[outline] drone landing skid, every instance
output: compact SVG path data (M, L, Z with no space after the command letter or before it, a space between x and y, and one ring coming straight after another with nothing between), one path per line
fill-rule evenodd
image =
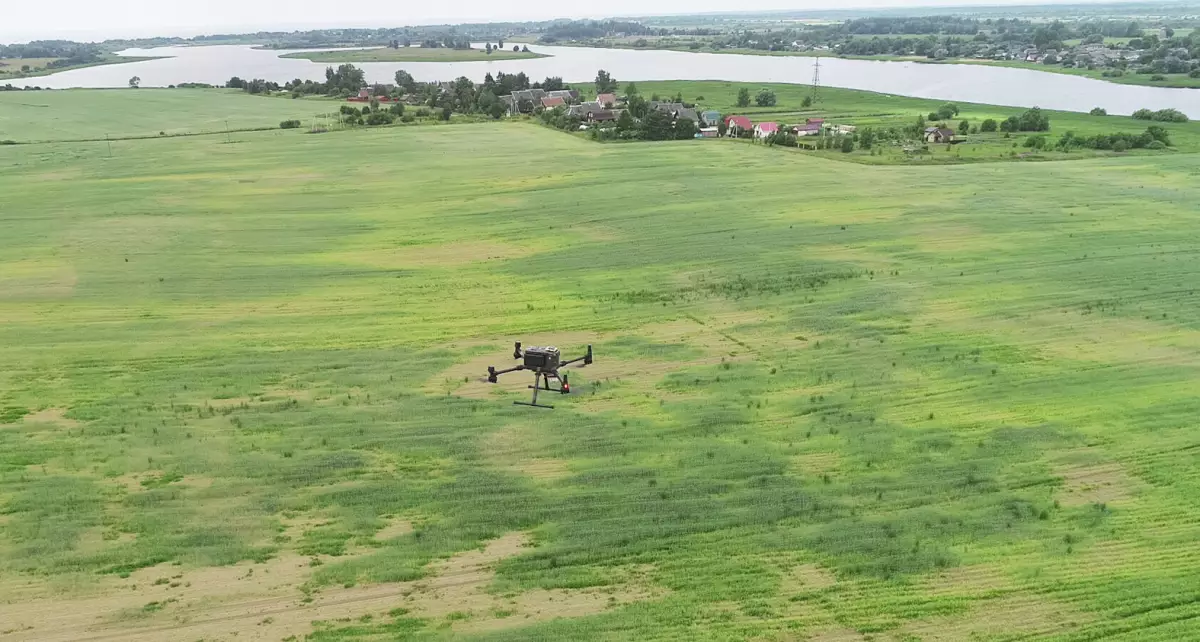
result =
M545 373L537 372L535 375L535 384L528 387L533 390L533 397L531 402L523 402L515 401L513 405L517 405L548 409L554 409L554 405L538 404L538 395L541 390L563 394L569 394L569 389L562 379L554 375L553 378L558 379L560 387L557 389L550 388L550 380L553 376Z

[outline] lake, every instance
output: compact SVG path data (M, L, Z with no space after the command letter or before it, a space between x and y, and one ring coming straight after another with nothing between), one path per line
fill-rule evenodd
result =
M1115 114L1128 114L1140 108L1175 108L1200 119L1200 90L1124 85L1081 77L1022 69L973 65L931 64L821 58L822 85L933 99L1085 112L1099 106ZM358 63L370 82L392 82L396 70L404 68L420 81L451 80L462 75L480 82L486 73L525 71L533 80L559 75L569 82L591 82L598 69L606 69L621 82L661 80L719 80L743 82L811 83L814 58L539 46L530 46L531 50L551 57L523 60L446 63ZM249 46L207 46L126 50L122 56L167 56L158 60L80 69L22 81L28 84L54 88L126 87L130 76L139 75L145 88L190 82L222 84L234 75L247 79L260 78L281 82L296 79L323 80L327 64L278 57L286 52L255 49Z

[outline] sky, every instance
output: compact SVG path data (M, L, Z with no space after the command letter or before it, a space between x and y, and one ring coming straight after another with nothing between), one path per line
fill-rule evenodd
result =
M590 18L734 11L847 9L851 8L945 6L976 4L1046 4L1030 0L741 0L732 3L725 0L608 0L602 3L573 3L560 0L523 0L517 3L492 0L354 0L344 3L331 3L326 0L61 0L34 2L23 0L4 0L5 7L0 10L0 42L8 43L53 38L84 40L160 36L192 36L201 34L331 27L393 27L422 24L538 20L560 18Z

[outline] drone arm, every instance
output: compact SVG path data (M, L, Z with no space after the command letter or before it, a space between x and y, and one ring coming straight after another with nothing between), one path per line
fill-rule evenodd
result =
M492 366L489 366L488 371L488 383L497 383L499 376L510 373L525 370L525 365L520 365L509 369L499 370Z
M582 357L562 363L559 367L566 367L582 361L585 366L593 364L593 352L592 347L590 344L587 349L587 353Z

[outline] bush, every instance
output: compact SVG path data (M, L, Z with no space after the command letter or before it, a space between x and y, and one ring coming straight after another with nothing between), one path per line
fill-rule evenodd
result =
M775 93L767 89L762 89L757 95L755 101L758 107L769 107L777 105L777 97Z
M840 146L840 150L844 153L850 153L854 151L854 142L852 136L843 136Z
M1172 122L1185 123L1189 121L1188 117L1177 109L1167 109L1155 111L1147 109L1140 109L1132 114L1132 118L1143 120L1150 120L1164 122Z
M1097 107L1092 109L1089 113L1092 116L1106 116L1108 115L1106 110L1099 107Z
M1123 139L1119 139L1114 142L1112 147L1113 151L1119 152L1123 152L1129 150L1129 144Z
M400 120L404 123L410 123L414 122L415 118L411 115L407 114L403 116L402 116Z
M285 120L280 123L280 129L292 129L301 127L301 121L292 119L294 120Z
M430 116L430 111L425 108L420 108L416 110L415 115L418 118L422 118Z
M450 107L446 107L441 110L440 116L440 120L444 121L448 121L451 119L452 111Z
M365 123L370 126L388 125L394 122L395 118L391 113L379 111L381 112L373 112L366 116Z
M813 100L811 96L805 96L800 105L804 108L808 108L813 106Z
M986 119L981 123L980 127L980 131L985 133L992 132L996 132L998 128L998 124L996 120L992 119Z
M1167 148L1167 145L1162 142L1163 141L1155 140L1146 145L1146 149L1155 150L1163 150Z
M1041 135L1035 135L1027 138L1024 142L1024 146L1036 150L1043 150L1046 146L1047 140L1045 136Z
M1200 67L1189 72L1189 77L1192 78L1200 78Z
M1166 79L1165 75L1159 74L1153 74L1150 78L1151 81L1165 81Z

